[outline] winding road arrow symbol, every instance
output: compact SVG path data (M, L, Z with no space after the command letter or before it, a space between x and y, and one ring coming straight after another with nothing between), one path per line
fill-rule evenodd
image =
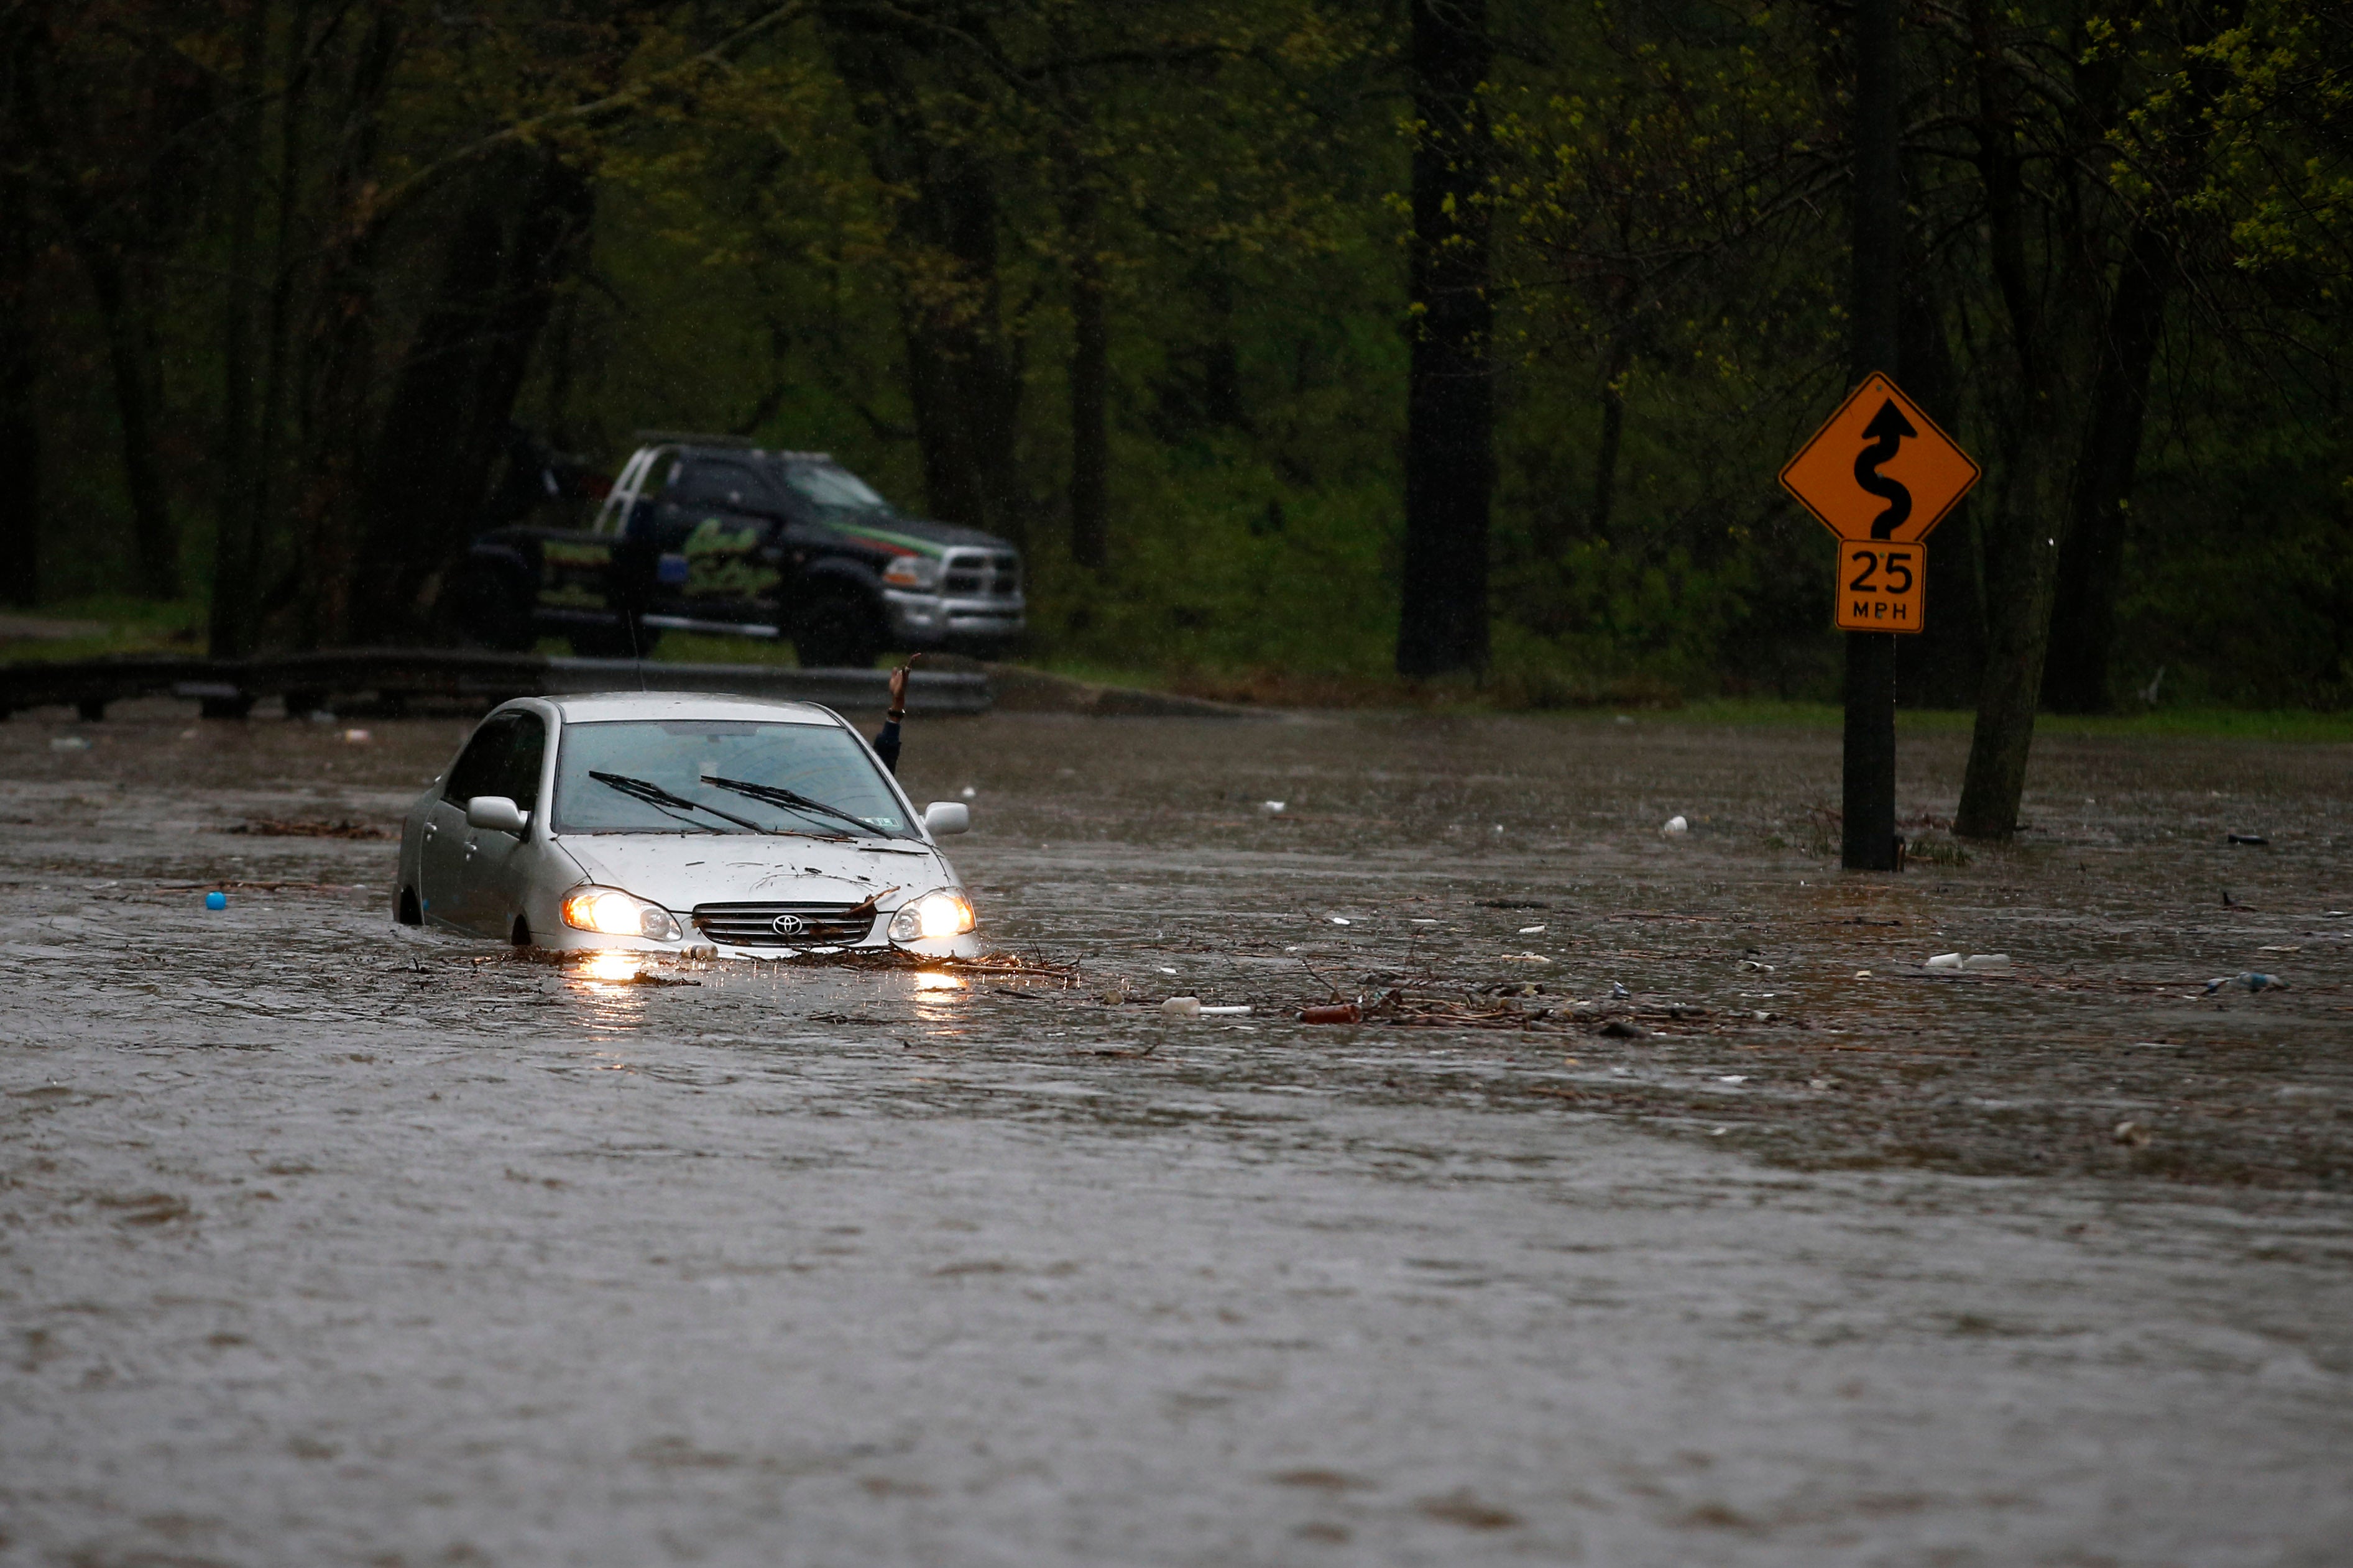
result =
M1890 502L1871 526L1870 538L1880 541L1892 540L1895 529L1909 519L1914 506L1911 492L1901 483L1878 472L1879 468L1894 458L1904 439L1919 434L1892 399L1888 399L1861 433L1872 442L1857 455L1852 468L1857 484L1865 491Z

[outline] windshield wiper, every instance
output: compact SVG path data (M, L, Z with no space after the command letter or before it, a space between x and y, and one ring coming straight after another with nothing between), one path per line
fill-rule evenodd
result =
M832 817L850 825L864 836L892 837L873 825L847 812L786 788L703 774L701 782L733 791L769 805Z
M703 811L755 833L766 834L769 830L755 822L725 812L703 803L673 794L650 782L628 775L591 770L589 777L633 799L676 813L671 807ZM689 820L688 826L702 826ZM704 826L704 831L718 831Z

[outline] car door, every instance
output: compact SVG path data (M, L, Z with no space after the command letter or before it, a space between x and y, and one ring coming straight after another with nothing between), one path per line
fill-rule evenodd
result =
M507 795L525 810L536 811L541 762L544 755L545 724L538 714L518 710L495 714L476 730L447 777L441 796L431 807L423 837L420 863L422 912L433 922L480 934L505 936L504 919L515 901L508 886L517 869L510 865L522 843L513 835L473 827L466 819L466 803L478 795Z
M511 936L538 851L543 764L546 751L547 727L540 714L523 710L513 712L506 743L494 757L497 772L477 794L507 796L529 815L529 827L521 835L470 826L465 879L468 890L465 907L469 927L488 936Z
M765 619L778 579L773 547L775 499L765 479L748 463L699 458L682 465L665 494L658 530L660 552L657 568L658 612L705 622L741 622Z

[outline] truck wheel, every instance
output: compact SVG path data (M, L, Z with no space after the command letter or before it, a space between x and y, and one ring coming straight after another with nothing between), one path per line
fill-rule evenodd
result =
M529 651L535 642L531 586L520 571L509 563L476 558L463 563L449 588L450 618L462 637L474 645L499 651L517 652Z
M795 625L793 639L798 661L804 667L871 668L883 646L883 630L879 617L861 597L837 590L815 595L802 609Z
M627 625L617 624L573 630L568 636L575 655L584 658L625 658L650 657L661 636L661 628L638 626L634 642Z

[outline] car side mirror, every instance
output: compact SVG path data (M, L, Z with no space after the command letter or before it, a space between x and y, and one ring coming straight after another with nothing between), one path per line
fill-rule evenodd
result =
M925 809L923 818L925 827L934 837L966 833L970 826L970 808L959 802L933 802Z
M466 810L467 824L473 827L503 832L520 836L527 830L529 816L510 796L477 795L469 800Z

